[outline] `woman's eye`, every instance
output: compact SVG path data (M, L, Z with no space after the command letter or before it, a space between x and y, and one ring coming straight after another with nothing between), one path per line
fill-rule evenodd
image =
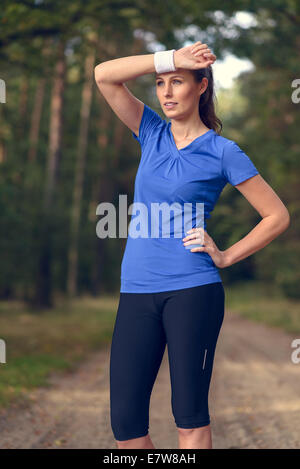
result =
M177 79L173 80L173 82L181 83L181 81L179 80L175 80ZM161 82L157 82L157 86L158 86L162 83L164 82L159 81Z

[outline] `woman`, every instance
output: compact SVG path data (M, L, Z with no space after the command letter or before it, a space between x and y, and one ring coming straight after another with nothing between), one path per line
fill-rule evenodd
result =
M251 160L234 141L222 137L217 130L221 123L214 113L212 65L217 57L199 41L175 51L118 58L95 66L95 80L100 91L119 118L131 129L133 137L140 143L142 152L135 182L134 205L138 206L139 216L132 218L121 268L121 286L119 303L112 340L110 362L110 387L111 425L118 448L155 448L148 433L150 396L167 344L172 392L172 410L178 431L179 448L212 448L208 396L216 344L224 316L224 289L218 269L227 267L258 251L285 230L289 224L289 214L283 203L261 176ZM234 185L263 218L245 237L224 251L220 250L206 230L206 221L226 183ZM124 83L141 75L156 72L156 92L161 108L170 122L164 120L148 106L133 96ZM164 234L151 210L164 203L175 210L168 213L171 230ZM187 224L175 211L179 208L191 207L187 219L193 228L186 231ZM204 227L194 213L197 202L204 203ZM138 224L143 225L143 236L132 235ZM151 228L143 222L148 221L151 212Z

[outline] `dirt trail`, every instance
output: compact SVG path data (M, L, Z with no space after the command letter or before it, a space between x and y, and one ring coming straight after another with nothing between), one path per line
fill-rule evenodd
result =
M214 448L300 448L300 365L293 364L291 360L291 343L295 336L267 326L251 322L226 311L217 347L209 399ZM111 449L116 447L110 425L109 406L109 347L93 354L74 371L60 375L53 373L49 379L51 386L40 388L28 393L28 403L7 409L0 413L0 448L91 448ZM156 448L169 448L174 449L178 447L176 427L171 410L171 395L167 349L152 392L150 408L150 434Z

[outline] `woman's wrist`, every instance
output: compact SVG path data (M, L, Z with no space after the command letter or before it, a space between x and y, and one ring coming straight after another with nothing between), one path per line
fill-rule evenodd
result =
M162 51L158 51L154 53L154 64L156 72L156 73L160 74L161 73L165 73L171 71L175 71L176 69L174 62L174 55L175 49L170 49L172 50Z
M230 256L228 252L228 250L224 250L226 251L222 251L223 261L222 269L223 268L225 268L230 266L231 264L232 266L232 261Z

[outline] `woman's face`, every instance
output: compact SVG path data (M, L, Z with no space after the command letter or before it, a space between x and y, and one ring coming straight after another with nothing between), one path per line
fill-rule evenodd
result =
M156 74L156 93L162 109L167 117L171 118L179 116L182 117L190 115L199 104L200 95L205 91L208 81L205 76L199 84L194 79L193 74L186 69L180 69L180 68L175 71L160 74ZM174 102L175 104L169 107L165 104L169 102Z

